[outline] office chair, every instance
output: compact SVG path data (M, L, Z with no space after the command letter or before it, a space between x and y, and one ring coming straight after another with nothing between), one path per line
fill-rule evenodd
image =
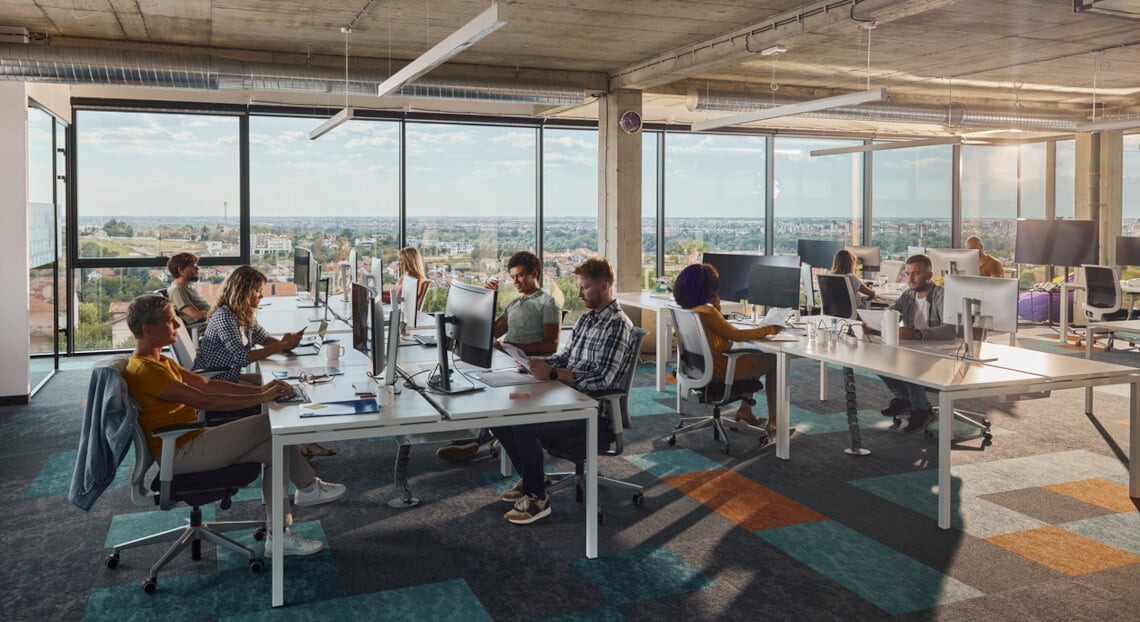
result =
M1123 319L1126 314L1121 312L1122 304L1122 294L1117 267L1093 265L1081 265L1081 278L1085 284L1085 294L1084 313L1088 322L1094 322L1119 319ZM1112 348L1114 335L1110 331L1108 335L1105 350L1109 352ZM1095 336L1086 329L1085 339L1091 339L1095 342ZM1081 339L1076 343L1080 345Z
M818 279L820 295L823 311L823 315L831 316L848 320L858 320L858 300L855 293L852 289L850 281L846 275L819 275Z
M190 544L193 561L201 560L201 541L205 540L248 557L250 572L261 572L265 563L250 549L225 536L221 532L243 529L256 529L254 537L260 541L265 536L265 521L202 522L201 506L216 502L221 509L229 509L233 495L257 479L263 466L259 463L238 463L214 470L174 475L173 466L176 438L203 427L203 423L167 427L156 430L154 435L161 439L163 450L157 473L148 483L149 472L156 463L147 443L147 433L135 422L132 442L135 464L131 479L131 500L137 506L157 506L165 512L183 503L191 507L189 524L115 545L105 561L107 568L117 568L123 550L160 542L175 541L154 564L141 584L143 591L150 594L157 588L157 573ZM109 362L122 380L128 358L123 356ZM120 382L125 401L130 399L125 381Z
M670 307L669 311L672 315L678 350L676 375L678 383L677 410L680 415L680 420L676 428L665 440L671 446L675 445L677 435L706 427L713 427L713 439L722 442L721 451L728 456L730 452L730 446L721 415L721 408L733 402L751 398L744 397L764 388L759 379L735 380L736 361L743 356L752 356L758 353L753 349L732 349L724 353L728 360L725 381L721 382L714 381L714 366L711 349L698 312ZM713 406L712 416L687 416L683 414L682 400L688 401L691 393L696 393L702 402ZM766 430L738 422L737 424L761 432L759 442L762 447L771 441Z
M187 331L185 325L180 325L176 332L176 341L171 347L174 360L182 367L207 378L211 378L230 369L225 367L198 369L193 367L197 354L196 342ZM212 426L226 423L253 414L260 414L262 410L261 405L249 408L231 411L202 411L203 420Z
M624 429L632 428L629 397L639 358L642 342L649 331L635 327L634 343L619 387L611 390L593 393L589 395L599 401L598 438L599 455L618 456L624 451ZM572 484L576 485L578 502L582 501L583 496L586 441L585 434L552 441L544 442L544 448L553 456L571 461L575 466L575 472L553 473L548 474L553 483L546 489L550 493ZM644 503L643 486L598 475L598 485L633 492L632 503L639 506ZM604 517L599 513L599 522L604 522Z

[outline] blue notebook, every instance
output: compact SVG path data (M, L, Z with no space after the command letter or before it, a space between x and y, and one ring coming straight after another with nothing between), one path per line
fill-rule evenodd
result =
M300 407L300 418L375 413L379 412L379 407L374 397L351 400L305 404Z

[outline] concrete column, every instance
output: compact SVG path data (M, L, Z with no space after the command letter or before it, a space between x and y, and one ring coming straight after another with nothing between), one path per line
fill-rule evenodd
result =
M1105 265L1115 265L1115 238L1122 232L1122 194L1123 136L1120 131L1108 132L1080 133L1076 135L1075 172L1075 218L1098 220L1099 262Z
M642 253L641 233L642 137L640 131L629 133L622 130L619 124L622 113L631 111L641 115L642 96L640 91L619 90L603 97L599 103L598 133L599 137L598 229L600 253L612 263L615 270L617 292L639 291L642 287L641 276Z
M29 316L28 213L28 190L27 95L24 82L0 82L0 189L0 216L5 224L0 229L0 264L6 268L0 271L0 314L5 320L0 335L0 404L26 403L30 392L29 359Z

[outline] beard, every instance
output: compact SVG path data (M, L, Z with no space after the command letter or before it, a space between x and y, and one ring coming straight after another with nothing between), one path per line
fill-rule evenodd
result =
M193 274L195 275L189 276L187 277L187 281L190 282L197 282L201 279L200 278L198 274Z

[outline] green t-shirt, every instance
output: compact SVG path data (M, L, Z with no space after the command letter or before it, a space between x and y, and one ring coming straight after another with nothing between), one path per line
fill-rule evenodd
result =
M526 344L538 342L543 340L543 324L561 324L561 311L552 297L546 291L538 290L529 296L521 296L509 303L504 313L507 318L507 331L503 337L503 341L516 344Z

